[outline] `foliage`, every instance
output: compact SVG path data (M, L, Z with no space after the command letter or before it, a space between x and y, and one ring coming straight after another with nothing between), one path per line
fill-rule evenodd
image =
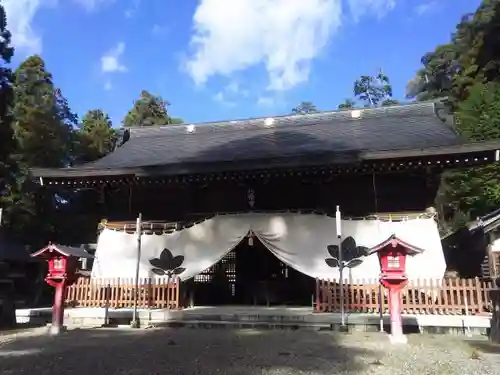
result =
M490 140L500 138L499 116L500 112L500 98L498 86L500 75L500 51L497 47L500 24L500 0L483 0L474 14L464 15L452 35L449 43L437 46L435 50L422 56L422 67L407 86L407 97L423 100L443 97L447 97L452 109L456 111L458 129L465 138L472 141ZM441 217L454 227L466 220L485 214L500 205L500 193L498 177L499 165L491 165L486 167L445 173L437 200L437 205L440 209Z
M354 100L350 99L345 99L344 103L338 105L338 109L341 110L346 110L355 108L355 106L356 104Z
M317 113L318 111L317 107L311 102L306 101L302 101L299 105L292 109L292 113L295 114L302 115L306 114Z
M353 91L355 96L368 107L377 107L386 104L392 104L391 98L392 98L392 88L388 76L381 71L379 71L376 76L363 75L359 79L355 81Z
M89 110L82 119L79 131L75 133L75 161L79 162L90 162L101 158L113 150L116 137L116 132L108 115L98 108L94 110Z
M7 28L7 15L0 4L0 208L4 208L2 228L19 237L24 243L39 246L50 240L56 240L65 243L76 243L83 240L89 232L95 235L95 222L99 214L100 198L105 192L72 189L53 191L34 182L28 171L32 168L58 168L97 160L112 151L115 144L116 132L108 115L99 109L89 110L80 123L60 89L55 87L51 73L46 68L45 61L39 56L30 56L18 66L14 73L7 67L14 51L10 45L11 36ZM144 90L123 122L127 126L143 126L183 123L182 119L170 117L167 110L168 103Z
M446 44L436 47L435 51L427 53L422 57L421 62L423 66L417 73L415 77L408 83L406 93L407 98L415 98L419 100L428 100L436 98L450 96L453 84L453 78L458 70L458 66L456 60L457 55L453 44Z
M466 99L469 94L469 88L477 83L482 83L499 80L500 52L497 47L498 43L498 33L500 25L500 0L483 0L475 13L464 15L458 24L449 43L437 46L435 50L424 55L421 61L423 66L417 73L416 77L412 80L407 88L407 96L421 100L449 96L455 109L459 102Z
M500 165L497 163L480 168L471 168L446 174L444 182L446 189L445 209L453 220L460 224L460 217L466 216L470 219L490 212L500 206ZM458 104L457 121L458 130L466 138L473 141L484 141L500 138L500 84L492 82L486 84L478 83L470 88L469 98Z
M63 94L54 84L41 56L32 56L22 62L14 73L7 67L14 53L10 43L11 36L7 28L7 19L4 9L0 4L0 207L5 208L5 227L35 244L50 239L70 238L69 224L78 220L78 227L91 227L93 218L84 215L100 193L72 190L55 194L46 188L35 187L28 172L31 167L62 167L93 161L104 156L114 148L116 134L108 115L98 108L87 112L80 123ZM476 12L464 16L458 23L448 43L440 45L422 57L420 69L407 86L407 97L420 100L448 97L452 109L456 111L458 130L466 139L480 141L500 138L500 51L498 44L500 25L500 0L483 0ZM485 167L452 172L444 175L438 198L438 207L451 226L455 226L500 206L500 170L498 164ZM365 74L355 81L353 88L354 100L348 99L337 107L341 110L350 109L360 102L369 108L399 104L392 96L392 87L388 76L380 71L374 76ZM122 121L124 127L181 124L183 119L170 117L167 100L143 90ZM312 102L303 101L291 111L295 114L305 114L319 112Z
M31 56L21 64L15 73L14 93L15 97L14 115L16 120L14 126L16 137L19 143L19 155L24 163L30 167L61 167L66 166L70 163L71 139L72 127L75 121L75 116L70 113L67 103L61 92L54 87L51 74L46 70L44 60L39 56Z
M135 126L140 127L145 126L164 125L177 123L182 123L182 120L178 118L173 119L169 116L167 108L170 104L159 96L155 96L147 91L143 90L140 95L140 98L134 102L134 106L127 114L123 120L123 127L133 127Z
M0 3L0 209L6 205L6 197L11 196L12 174L12 168L13 164L12 155L15 151L16 145L12 126L13 120L12 114L13 96L12 84L13 78L11 70L6 66L10 61L13 55L14 51L10 45L11 35L7 28L7 18L3 7Z
M16 164L13 170L13 178L9 194L4 197L6 217L5 225L13 233L24 238L23 233L30 233L29 239L36 243L40 243L53 229L50 215L55 207L55 196L42 189L38 189L29 175L29 169L35 167L62 167L70 165L72 158L73 125L76 121L76 116L72 113L66 100L59 89L55 88L52 82L52 75L46 70L44 60L39 56L32 56L22 62L15 72L13 85L14 99L13 114L14 118L13 127L17 146L13 155ZM39 217L45 217L42 222Z

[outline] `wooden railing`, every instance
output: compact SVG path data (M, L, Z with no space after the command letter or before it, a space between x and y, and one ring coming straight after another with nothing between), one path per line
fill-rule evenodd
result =
M179 309L179 280L172 281L167 286L167 278L161 278L154 279L148 278L141 278L139 281L139 287L136 294L134 279L130 278L125 279L121 278L113 279L93 279L81 277L75 284L68 287L65 301L67 306L74 307L100 307L121 308L129 308L134 306L135 296L137 295L138 308L162 308Z
M401 306L404 313L415 314L444 314L457 315L466 314L475 315L489 313L492 307L489 294L490 290L494 289L492 282L485 282L477 279L446 279L441 281L433 280L419 280L411 282L402 290ZM379 313L381 308L384 313L388 313L388 294L386 289L382 288L377 280L357 280L350 282L346 280L343 285L344 293L344 311L352 312ZM316 279L316 291L314 307L314 312L340 312L341 308L340 293L340 286L337 280L322 280Z

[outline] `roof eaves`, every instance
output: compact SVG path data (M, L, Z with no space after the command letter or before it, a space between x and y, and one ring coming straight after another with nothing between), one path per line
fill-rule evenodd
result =
M498 161L500 154L500 140L494 140L496 141L481 142L467 143L443 147L441 146L409 150L387 150L364 152L361 153L361 158L366 160L391 159L417 157L444 155L470 154L484 152L495 152L496 161Z

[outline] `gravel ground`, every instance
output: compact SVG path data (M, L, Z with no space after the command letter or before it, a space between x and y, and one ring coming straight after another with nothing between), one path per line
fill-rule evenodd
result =
M386 336L378 333L357 333L345 334L326 331L321 332L313 331L268 330L194 329L181 328L177 329L153 329L147 330L111 329L73 330L55 338L43 335L44 329L31 330L9 335L0 335L0 374L35 374L39 375L60 374L103 375L126 374L198 374L202 375L221 374L238 374L242 375L265 374L283 375L300 374L332 375L336 374L433 375L479 375L500 374L500 349L484 340L468 341L458 337L441 335L409 335L409 344L405 346L391 346Z

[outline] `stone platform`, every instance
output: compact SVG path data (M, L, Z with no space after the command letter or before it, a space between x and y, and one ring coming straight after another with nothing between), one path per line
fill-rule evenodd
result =
M225 306L223 307L197 307L181 310L164 310L154 309L150 310L138 309L138 316L141 327L154 326L181 326L211 328L218 327L230 327L245 328L336 329L340 327L341 317L339 313L314 313L310 307L264 307L242 306ZM408 315L403 315L403 322L406 332L417 332L469 334L486 334L490 327L491 316L430 315ZM105 308L73 308L65 310L64 322L69 327L93 327L107 324L113 326L130 325L133 313L132 309L110 309L106 312ZM378 331L380 327L380 315L376 314L354 313L347 313L346 322L350 330ZM18 323L41 324L51 323L51 308L16 310L16 319ZM383 324L386 330L389 325L389 315L383 315Z

